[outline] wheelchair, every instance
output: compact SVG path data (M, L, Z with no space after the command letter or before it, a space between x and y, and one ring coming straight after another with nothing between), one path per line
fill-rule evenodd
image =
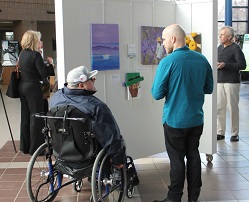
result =
M130 199L134 193L134 186L138 184L139 180L132 172L127 179L128 173L134 169L131 157L128 157L128 161L123 168L119 169L112 163L109 156L105 150L101 148L95 137L91 132L91 123L90 118L73 106L67 105L52 108L47 114L35 114L34 116L38 118L43 118L44 122L44 127L42 131L45 141L35 152L32 156L27 167L26 178L26 185L28 194L31 201L40 202L44 201L49 202L53 201L61 189L67 185L72 184L76 192L81 192L83 185L83 179L86 178L91 182L91 187L92 195L89 200L92 202L100 202L105 201L122 202L126 196ZM70 179L63 183L63 178L68 175ZM135 184L133 183L135 178Z

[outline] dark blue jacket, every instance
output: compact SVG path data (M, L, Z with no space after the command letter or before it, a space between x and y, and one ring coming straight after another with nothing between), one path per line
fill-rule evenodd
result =
M115 119L107 105L99 99L94 96L95 91L93 92L88 91L79 89L68 89L65 84L64 88L58 91L51 97L50 102L50 108L52 108L61 105L73 105L81 111L91 117L92 123L92 130L102 147L105 148L115 164L117 165L125 163L126 153L125 155L126 150L125 143L121 134L120 135L120 130L117 124Z

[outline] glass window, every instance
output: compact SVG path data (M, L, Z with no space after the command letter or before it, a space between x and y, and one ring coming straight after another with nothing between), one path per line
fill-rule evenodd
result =
M14 40L14 33L12 32L6 32L6 40Z
M232 0L232 7L233 5L232 12L232 27L234 28L235 32L235 34L243 34L248 33L248 0ZM224 25L225 19L225 0L219 0L218 3L218 30Z
M234 27L235 35L239 35L247 33L247 22L233 22L232 25L233 29Z
M225 21L225 0L219 0L218 3L218 21Z
M233 8L232 11L232 20L235 21L245 21L247 20L248 12L248 8Z
M224 25L225 27L225 23L223 22L218 22L218 32Z
M248 6L248 1L246 0L233 0L232 2L232 6ZM220 1L221 0L219 0L219 1Z

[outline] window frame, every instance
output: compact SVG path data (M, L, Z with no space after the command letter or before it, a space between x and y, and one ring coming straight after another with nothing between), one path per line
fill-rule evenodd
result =
M238 23L243 22L241 23L246 23L246 29L244 34L249 33L249 28L248 23L249 15L248 4L248 0L246 0L247 2L247 6L232 6L232 10L234 8L242 8L247 9L247 17L246 15L247 20L236 20L232 20L232 23ZM218 23L225 23L225 20L218 20ZM233 17L231 18L233 19ZM238 31L237 29L236 31Z

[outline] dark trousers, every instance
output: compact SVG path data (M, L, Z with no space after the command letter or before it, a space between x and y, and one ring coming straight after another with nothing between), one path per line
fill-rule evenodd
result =
M32 155L40 145L44 143L44 138L41 132L41 131L44 126L43 119L35 118L33 114L41 112L43 112L44 108L43 97L41 88L41 84L38 82L33 83L21 81L19 86L19 90L21 105L21 113L20 136L20 149L23 153L27 154L28 153Z
M43 102L44 100L44 111L42 112L46 113L50 110L49 109L48 99L44 99Z
M179 129L170 127L166 124L164 124L165 143L167 152L170 160L171 169L170 172L170 180L171 184L169 185L168 198L174 202L180 202L183 194L184 183L185 179L185 172L187 177L188 191L188 196L189 200L197 200L200 193L200 189L202 185L201 176L201 163L199 151L198 149L199 145L199 141L202 134L203 129L203 125L198 126L190 128ZM186 156L186 167L184 160Z

